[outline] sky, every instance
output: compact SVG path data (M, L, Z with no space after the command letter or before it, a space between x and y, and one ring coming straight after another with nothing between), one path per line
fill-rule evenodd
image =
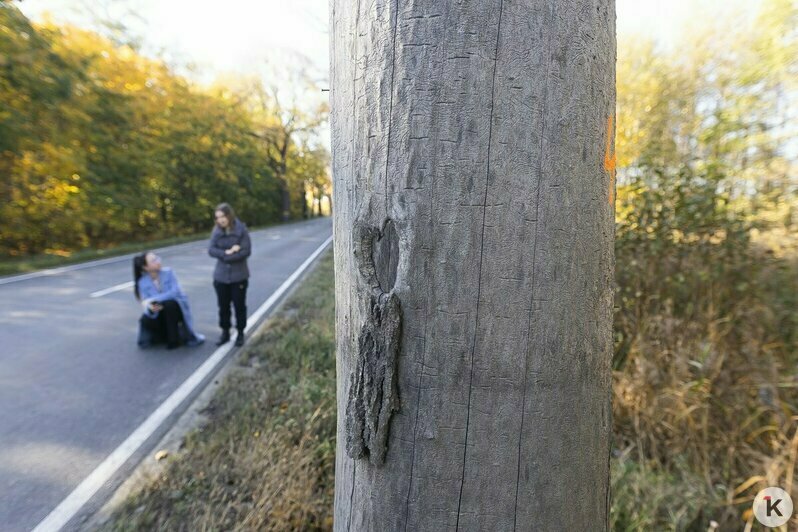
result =
M104 7L112 17L123 17L135 32L143 37L143 52L154 55L160 54L176 65L195 64L202 77L211 77L225 72L256 73L258 65L266 59L289 62L299 54L308 58L318 72L320 78L324 78L328 69L328 0L226 0L222 2L205 0L25 0L16 5L30 18L39 21L45 12L50 12L54 19L86 26L92 22L86 11L103 12ZM642 34L652 36L666 47L677 46L683 30L726 11L732 6L744 11L754 12L761 2L756 0L616 0L618 40ZM131 10L137 13L137 17L130 17Z
M142 54L163 59L178 73L205 85L232 75L259 75L268 84L279 78L278 72L286 73L302 61L307 75L321 88L328 87L328 48L329 0L227 0L223 2L208 0L22 0L16 4L27 17L39 21L47 15L57 21L90 28L97 19L121 21L140 42ZM616 0L618 42L631 41L641 35L652 37L665 48L678 47L683 32L731 11L754 14L758 9L762 0ZM300 105L312 109L326 98L326 93L294 88L294 84L277 81L277 85ZM317 133L316 140L330 149L329 130L326 124Z
M319 77L325 77L327 72L328 26L327 0L228 0L224 2L201 0L24 0L16 5L29 18L40 20L47 15L59 22L67 22L84 27L92 27L93 13L114 20L122 20L130 29L132 34L141 38L142 51L147 55L164 57L173 66L195 65L195 77L200 77L202 81L210 81L217 75L231 72L253 74L265 60L290 62L299 54L309 59Z
M328 12L329 0L227 0L223 2L207 0L22 0L16 4L28 18L39 21L47 15L57 21L90 28L97 19L121 21L140 42L142 54L164 59L176 72L204 84L232 75L259 75L267 84L274 81L276 72L287 72L300 62L306 65L306 72L320 88L328 86ZM760 0L616 0L618 42L632 40L641 35L652 37L665 48L678 47L681 33L732 10L753 14L760 7ZM293 95L299 105L313 108L326 98L326 93L302 90ZM326 125L317 132L317 140L329 148L329 131ZM292 83L278 82L284 92L293 93Z

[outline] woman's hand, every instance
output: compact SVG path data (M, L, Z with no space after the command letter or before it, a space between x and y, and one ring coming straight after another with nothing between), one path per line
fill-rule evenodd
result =
M228 255L238 252L241 249L239 245L238 244L234 244L233 246L225 251L225 254Z
M160 311L164 307L158 303L153 302L149 304L149 308L151 312L155 313Z

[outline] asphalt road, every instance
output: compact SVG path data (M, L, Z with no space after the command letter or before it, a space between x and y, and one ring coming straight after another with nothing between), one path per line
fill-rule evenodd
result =
M139 350L135 344L140 310L129 286L94 297L90 296L132 280L132 261L128 256L83 268L10 282L0 279L0 478L0 532L30 530L44 518L135 429L216 349L214 342L218 335L216 300L212 284L213 259L206 254L206 241L169 247L159 251L164 265L172 267L189 298L197 329L209 338L203 346L192 348ZM249 261L251 276L248 293L248 312L250 316L331 233L331 220L327 218L271 228L251 233L253 251Z

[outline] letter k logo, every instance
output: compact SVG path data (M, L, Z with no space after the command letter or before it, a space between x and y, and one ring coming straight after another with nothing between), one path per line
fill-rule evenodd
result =
M781 503L782 499L777 499L774 503L771 496L764 497L766 504L766 512L768 517L770 517L774 511L779 517L783 516L781 512L778 507L779 503Z
M794 508L792 499L789 493L778 487L772 486L761 490L756 496L754 500L752 510L757 521L763 525L770 528L780 527L793 518L793 514Z

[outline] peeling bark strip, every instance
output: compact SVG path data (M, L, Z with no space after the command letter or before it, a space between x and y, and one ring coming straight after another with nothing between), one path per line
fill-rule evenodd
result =
M346 449L349 456L356 459L368 455L370 462L375 465L384 464L390 420L393 413L399 410L399 400L397 382L397 358L399 353L401 326L401 311L398 297L393 291L398 263L398 239L393 222L389 220L381 232L375 228L356 224L354 239L354 253L358 269L370 292L368 296L368 306L358 339L357 363L350 377L350 384L346 415Z

